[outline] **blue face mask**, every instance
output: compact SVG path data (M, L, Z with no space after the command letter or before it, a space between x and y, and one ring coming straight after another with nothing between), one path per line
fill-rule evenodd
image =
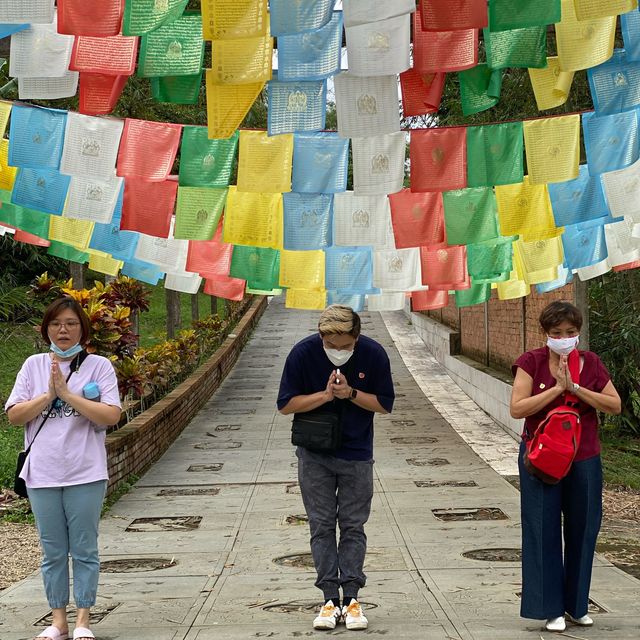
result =
M78 343L66 350L61 350L58 346L51 342L50 346L50 350L56 355L61 358L69 358L75 356L83 350L83 347Z

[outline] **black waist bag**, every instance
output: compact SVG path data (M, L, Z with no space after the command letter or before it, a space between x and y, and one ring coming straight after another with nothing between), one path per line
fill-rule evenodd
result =
M315 412L295 413L292 423L292 432L291 441L293 445L302 447L311 451L322 453L330 453L340 448L342 443L342 430L340 416L332 411Z

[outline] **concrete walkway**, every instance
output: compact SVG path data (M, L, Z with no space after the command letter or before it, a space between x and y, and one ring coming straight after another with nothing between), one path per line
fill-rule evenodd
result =
M103 520L101 531L102 574L94 630L99 640L233 640L243 638L294 638L353 633L341 626L334 632L314 632L310 624L321 598L315 587L303 507L296 482L296 461L290 442L290 419L275 412L275 399L284 359L294 343L316 329L317 313L292 312L274 299L230 377L171 448ZM552 638L537 622L519 619L519 495L504 477L514 473L515 442L464 396L415 339L403 314L363 314L363 332L381 342L390 353L397 394L395 413L376 418L376 480L373 512L368 527L367 587L360 593L371 625L359 634L421 640ZM598 640L638 638L640 583L598 557L592 591L596 625L591 629L568 627L569 637ZM33 637L38 622L49 613L38 573L0 594L0 639L19 640Z

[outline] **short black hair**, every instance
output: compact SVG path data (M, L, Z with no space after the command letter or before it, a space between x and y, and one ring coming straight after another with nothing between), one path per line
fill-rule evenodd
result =
M539 322L543 330L547 333L554 327L565 321L569 322L579 330L581 329L583 322L583 317L581 311L574 305L566 301L555 301L546 306L541 313L539 318Z

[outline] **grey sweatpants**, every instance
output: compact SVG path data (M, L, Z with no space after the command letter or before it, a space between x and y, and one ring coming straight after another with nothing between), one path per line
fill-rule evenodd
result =
M365 559L367 539L364 530L364 525L369 518L373 493L373 461L359 461L345 460L329 455L311 452L298 446L296 453L298 460L298 477L303 501L309 521L311 550L317 574L316 586L323 591L325 600L340 597L338 588L342 587L344 597L357 597L359 589L365 585L366 579L363 569ZM339 543L336 539L336 523L340 530Z

